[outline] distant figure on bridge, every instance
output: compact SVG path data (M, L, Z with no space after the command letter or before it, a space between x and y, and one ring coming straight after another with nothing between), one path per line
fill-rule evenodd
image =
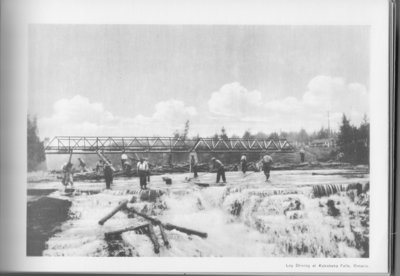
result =
M213 163L213 170L217 169L217 174L216 183L219 183L221 176L224 184L225 182L226 184L225 169L223 163L219 160L214 157L211 159Z
M112 170L110 165L109 164L105 164L104 169L104 174L106 185L106 189L110 189L110 187L113 181L113 170Z
M149 168L148 163L143 159L145 158L140 158L140 160L137 165L137 172L139 176L140 180L140 185L141 189L147 189L147 177L149 174Z
M73 170L73 165L71 162L67 162L62 166L62 170L64 175L63 176L62 184L65 186L71 185L72 188L73 184L73 175L72 168Z
M247 170L247 159L246 154L243 154L240 161L241 165L241 167L243 174L245 174Z
M269 181L270 175L271 166L273 162L272 157L268 155L264 155L262 158L261 162L262 164L262 169L266 177L266 182Z
M88 170L86 166L86 163L80 158L78 158L80 170L82 172L88 172Z
M121 156L121 161L122 169L125 170L125 164L128 160L128 157L124 152Z
M198 176L198 170L197 166L198 164L195 159L193 155L191 157L191 167L192 171L194 174L194 178L197 178Z
M302 147L299 152L300 153L300 157L301 163L305 162L305 151L303 147Z

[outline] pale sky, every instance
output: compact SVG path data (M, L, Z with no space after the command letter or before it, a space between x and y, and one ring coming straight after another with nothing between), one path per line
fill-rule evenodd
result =
M30 29L29 66L29 114L37 115L40 135L50 137L58 135L124 135L135 136L154 135L171 136L175 129L182 130L187 118L191 123L191 135L212 135L224 126L229 134L242 135L245 130L266 132L298 130L302 127L309 131L317 130L322 126L327 126L327 111L331 113L331 127L336 128L344 111L356 125L369 110L369 28L358 26L232 26L116 25L32 25Z

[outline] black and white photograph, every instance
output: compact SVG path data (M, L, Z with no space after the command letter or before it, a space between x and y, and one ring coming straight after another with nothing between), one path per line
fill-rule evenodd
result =
M29 76L28 149L27 256L227 257L287 257L368 258L369 252L369 28L356 26L166 26L158 25L98 26L32 25L29 31Z
M312 0L280 2L276 1L204 1L118 0L114 2L95 0L97 6L86 1L36 0L24 8L7 2L15 22L15 47L3 48L2 56L11 61L10 76L2 78L10 88L3 102L2 123L8 130L1 142L2 200L0 222L8 228L0 234L1 240L10 244L1 265L13 272L18 265L22 271L39 272L217 273L383 273L389 271L392 182L391 125L392 119L389 49L389 6L386 0L365 0L365 7L357 10L361 1L325 0L319 4Z

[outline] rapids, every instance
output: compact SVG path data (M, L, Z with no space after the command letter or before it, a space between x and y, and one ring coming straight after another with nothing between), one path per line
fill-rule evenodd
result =
M275 257L369 257L369 183L369 174L358 174L353 177L334 174L345 170L318 170L327 174L312 175L313 171L272 171L270 182L266 182L263 173L250 173L245 177L239 172L227 172L227 186L203 188L184 180L189 174L164 175L172 178L172 185L166 185L159 176L152 176L149 188L159 190L163 193L155 202L140 201L138 178L115 180L111 190L104 190L105 183L75 183L75 194L71 196L64 196L60 189L61 184L53 182L39 183L28 183L28 189L55 189L48 197L70 200L72 204L69 211L69 219L61 225L61 230L48 240L43 255L48 256L122 256L205 257ZM136 202L127 205L154 217L164 222L208 233L208 238L203 238L183 233L176 230L166 231L171 246L168 250L163 244L158 226L154 228L161 246L159 254L154 253L152 242L147 235L130 232L123 233L120 238L108 239L104 238L104 233L132 226L137 226L147 223L143 218L131 215L128 211L120 211L102 226L98 224L99 220L124 200L134 197L138 198ZM216 180L212 174L200 175L201 182L211 183Z

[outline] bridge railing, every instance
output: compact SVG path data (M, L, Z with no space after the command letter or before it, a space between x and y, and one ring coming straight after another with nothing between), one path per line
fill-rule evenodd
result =
M49 143L45 145L45 151L50 154L52 153L59 154L71 152L78 153L88 153L105 152L112 153L131 152L142 153L147 152L151 153L186 152L259 152L263 151L272 152L290 152L294 150L292 146L286 139L273 140L269 139L247 139L235 138L225 139L205 138L189 139L170 137L109 137L75 136L55 136Z

